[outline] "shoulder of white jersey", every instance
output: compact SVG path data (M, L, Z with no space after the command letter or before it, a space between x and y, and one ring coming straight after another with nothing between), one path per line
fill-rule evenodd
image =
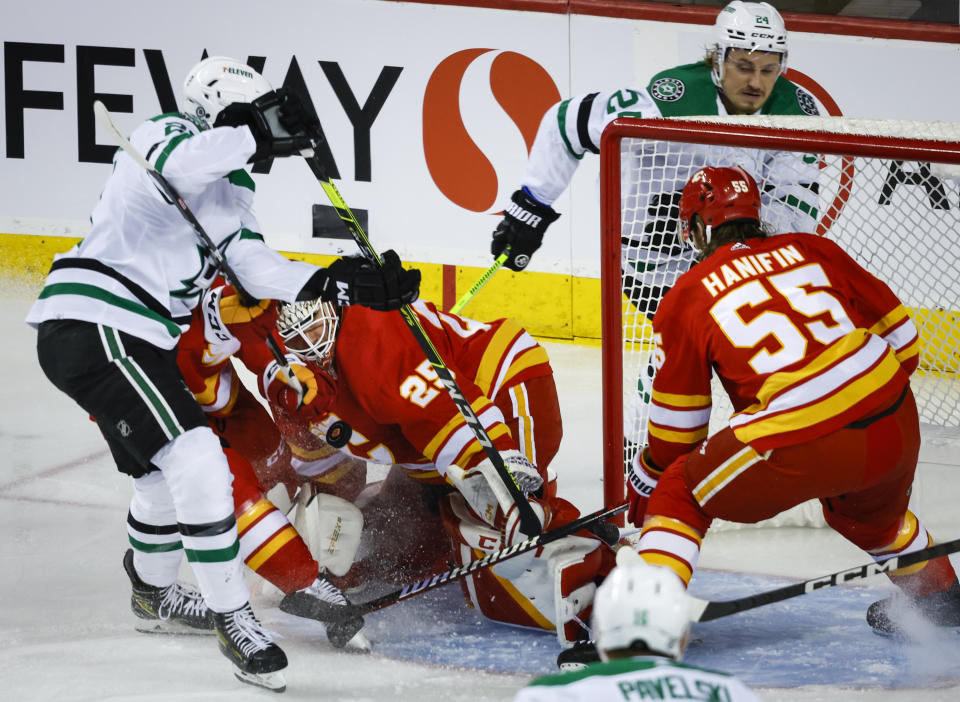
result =
M205 125L191 117L178 112L170 112L161 114L144 121L130 135L131 144L141 152L146 159L158 170L162 170L163 160L164 155L169 153L177 144L208 129Z
M585 93L563 100L557 107L556 119L561 136L568 153L578 160L587 152L599 154L599 137L607 123L618 117L655 118L661 115L645 89L623 88L616 90Z

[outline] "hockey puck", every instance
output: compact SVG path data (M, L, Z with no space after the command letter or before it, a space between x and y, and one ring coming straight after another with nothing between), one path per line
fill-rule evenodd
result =
M352 435L352 428L348 423L342 420L338 420L331 425L326 433L326 441L332 448L339 449L347 445Z

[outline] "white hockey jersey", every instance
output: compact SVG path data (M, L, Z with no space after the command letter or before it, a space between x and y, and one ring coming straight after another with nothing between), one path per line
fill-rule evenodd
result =
M113 171L92 214L90 233L70 251L56 256L44 286L26 321L33 326L50 319L73 319L103 324L143 339L161 348L173 348L190 323L190 312L218 272L204 252L192 227L163 195L147 172L122 150L117 149ZM255 297L293 301L317 267L285 258L264 244L252 207L255 184L243 167L257 148L248 127L220 127L208 129L177 113L168 113L144 122L133 131L130 142L177 190L248 291Z
M649 304L651 316L659 297L694 262L695 252L680 245L676 234L680 191L692 175L703 166L741 166L756 178L761 191L761 217L773 232L815 232L821 206L818 194L819 159L809 154L728 147L632 140L625 141L621 172L623 207L621 235L623 270L635 282L625 281L625 291L636 304L643 297L656 299L637 306L644 312ZM624 89L578 95L552 106L543 117L524 172L522 183L537 200L550 205L565 191L585 153L598 153L604 127L618 117L650 119L665 117L723 115L728 114L710 77L709 69L702 62L674 68L656 75L647 89ZM808 93L781 76L761 112L765 114L796 115L817 115L816 105Z
M581 671L567 672L538 678L517 693L513 702L596 702L602 700L678 700L710 702L760 702L760 698L738 679L725 673L706 670L678 663L665 658L651 657L639 657L589 665Z

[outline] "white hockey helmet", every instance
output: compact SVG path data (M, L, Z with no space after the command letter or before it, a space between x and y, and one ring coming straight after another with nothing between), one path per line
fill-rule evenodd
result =
M228 57L214 56L202 60L191 69L184 82L183 93L186 101L187 113L193 115L211 126L222 109L228 105L239 102L250 102L273 89L269 82L259 73L240 61Z
M337 307L331 303L316 299L291 303L281 302L278 307L277 329L288 351L302 359L323 366L331 362L340 319Z
M781 74L787 69L787 33L782 17L774 7L766 2L744 2L740 0L733 0L721 10L715 22L713 31L714 36L712 80L717 87L721 87L724 61L730 49L776 53L781 54L780 65Z
M650 565L637 558L635 562L624 563L618 558L619 565L613 569L597 590L593 604L593 634L602 660L609 660L607 651L633 648L655 652L680 660L690 626L689 599L682 580L668 568Z

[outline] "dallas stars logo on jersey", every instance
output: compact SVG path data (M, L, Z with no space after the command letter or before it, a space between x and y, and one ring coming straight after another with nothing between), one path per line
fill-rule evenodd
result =
M666 102L673 102L678 100L684 95L685 89L684 83L678 79L669 77L665 77L654 81L651 85L650 90L650 94L654 99Z
M181 280L184 286L179 289L170 291L171 296L183 299L196 297L210 286L219 273L219 268L211 257L207 248L198 244L196 248L200 257L200 270L192 276ZM232 242L239 232L233 232L216 246L224 259L227 247Z

